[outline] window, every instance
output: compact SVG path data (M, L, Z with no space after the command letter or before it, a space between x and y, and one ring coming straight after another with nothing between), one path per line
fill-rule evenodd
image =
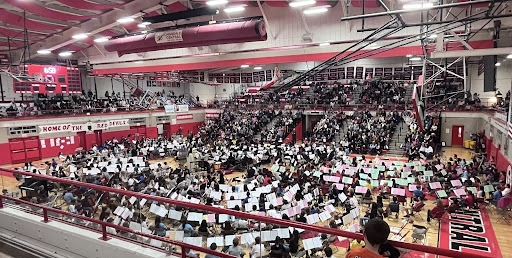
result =
M169 122L170 120L170 116L160 116L156 118L157 122Z
M37 129L36 126L28 126L24 127L12 127L8 128L8 134L11 135L17 135L26 134L37 133Z
M140 118L130 118L129 123L131 125L141 124L145 124L146 122L146 118L142 117Z

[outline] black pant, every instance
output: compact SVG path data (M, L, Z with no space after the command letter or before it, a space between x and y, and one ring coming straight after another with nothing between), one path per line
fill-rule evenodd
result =
M427 222L431 222L430 221L432 217L432 213L431 210L428 210L427 213Z

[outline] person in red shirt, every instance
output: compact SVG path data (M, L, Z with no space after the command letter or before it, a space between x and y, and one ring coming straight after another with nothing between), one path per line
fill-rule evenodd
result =
M372 219L367 222L364 228L364 234L365 248L353 248L346 254L345 258L383 258L379 251L381 245L386 243L389 235L390 231L389 225L384 221L379 219Z
M270 183L271 183L272 179L272 178L268 176L266 177L265 177L263 185L266 186Z
M444 204L442 200L440 199L439 198L436 202L436 206L431 210L428 210L427 213L427 221L429 224L432 218L436 219L440 219L442 217L445 212L444 208Z
M473 195L472 191L468 191L468 194L464 200L465 204L470 208L473 208L475 199L474 193Z

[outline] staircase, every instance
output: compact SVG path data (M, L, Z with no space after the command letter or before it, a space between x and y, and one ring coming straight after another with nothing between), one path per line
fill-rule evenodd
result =
M262 131L266 131L272 127L273 127L278 118L280 118L279 114L278 116L277 114L272 120L253 137L256 140L261 140L261 133Z
M359 101L361 97L362 90L362 86L358 86L360 85L357 86L356 85L352 94L352 96L349 103L351 105L357 104Z
M409 85L406 89L405 95L404 98L406 104L408 105L412 103L412 95L414 90L414 86L413 85Z
M407 124L402 121L398 123L398 124L389 143L389 149L386 155L393 156L397 156L402 157L403 155L403 151L405 150L400 149L400 145L405 145L405 139L408 131Z
M344 139L345 136L348 130L348 128L349 126L351 122L352 124L352 120L346 119L345 121L344 119L340 125L340 129L338 133L335 137L333 141L339 144L342 139Z

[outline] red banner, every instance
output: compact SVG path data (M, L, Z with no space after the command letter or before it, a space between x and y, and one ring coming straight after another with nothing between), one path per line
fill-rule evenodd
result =
M182 115L177 115L176 118L178 120L192 120L193 118L193 114L180 114Z

